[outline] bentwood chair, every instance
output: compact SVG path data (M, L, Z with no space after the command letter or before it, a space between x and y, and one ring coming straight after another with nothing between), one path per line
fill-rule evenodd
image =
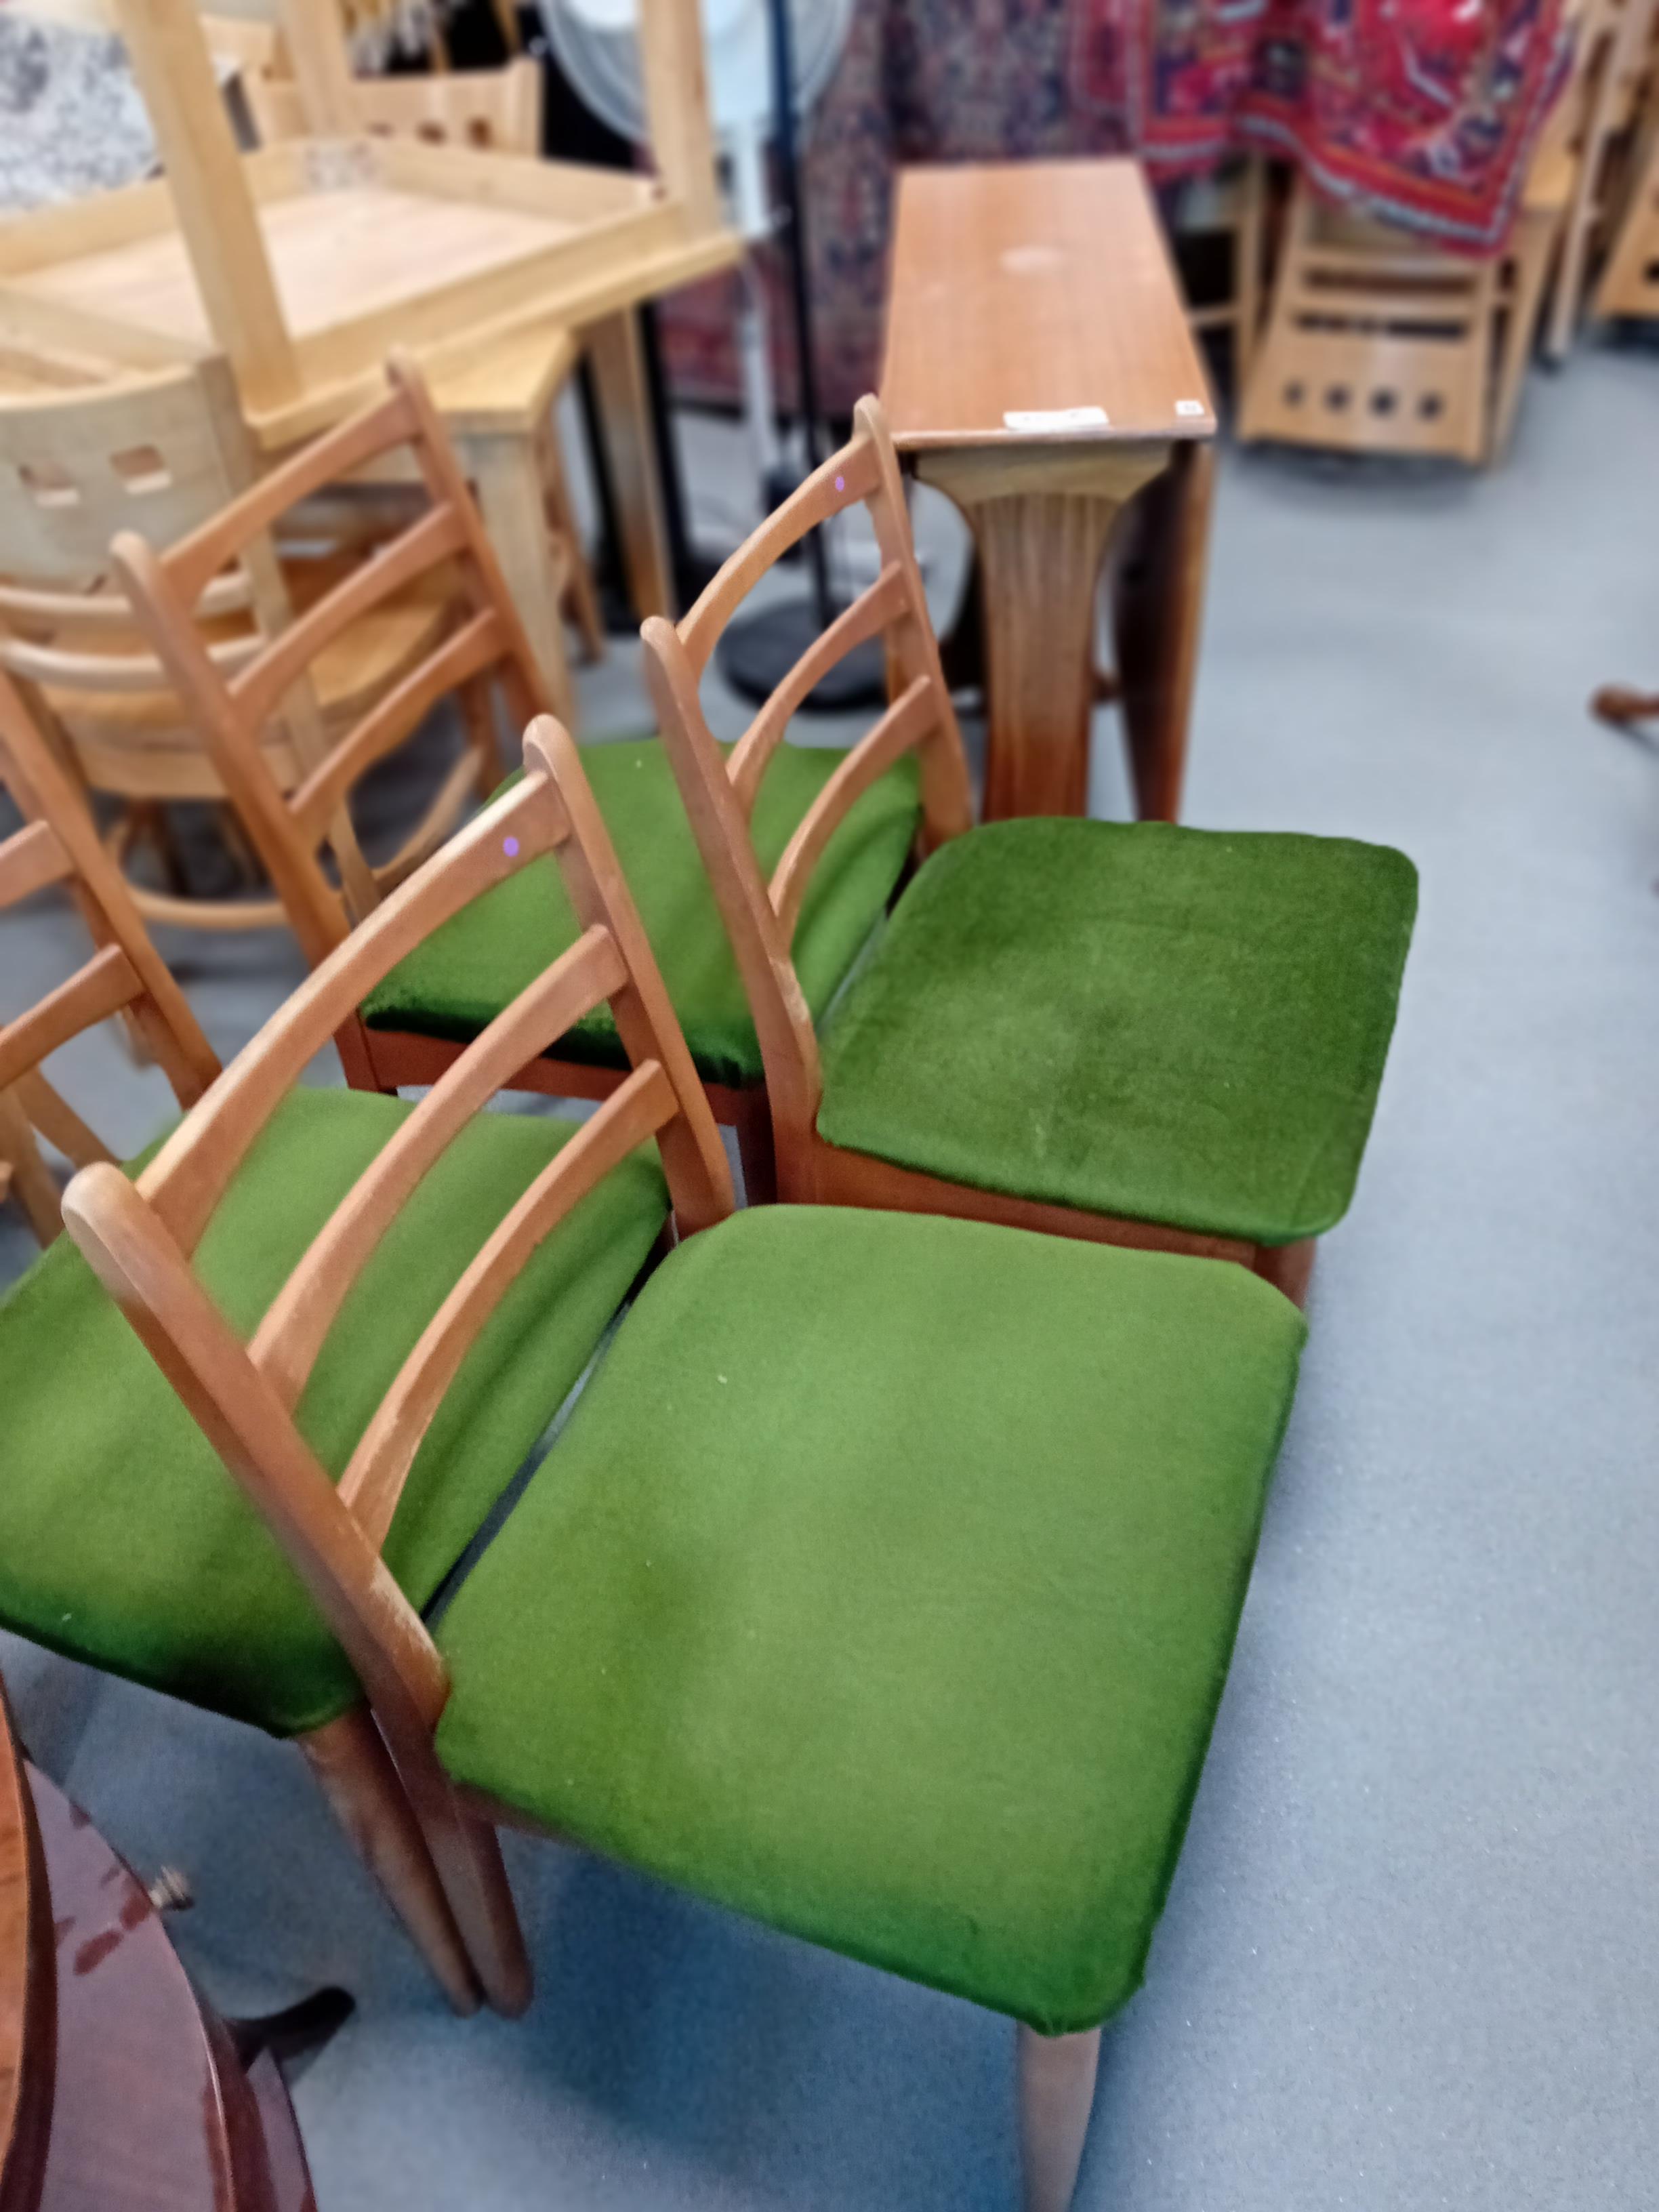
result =
M653 1133L693 1228L709 1218L725 1154L699 1158L706 1109L631 912L578 845L535 762L514 794L447 848L441 872L414 878L290 1000L204 1102L210 1109L126 1169L97 1165L141 1206L178 1270L156 1309L171 1328L210 1311L222 1336L204 1372L223 1401L199 1430L69 1240L53 1245L0 1302L0 1626L79 1660L296 1741L349 1836L458 2008L474 2007L477 1988L427 1850L362 1697L374 1674L283 1553L287 1516L301 1528L333 1509L336 1482L377 1547L364 1604L396 1626L432 1600L575 1382L662 1234L670 1208ZM418 1105L353 1090L296 1087L299 1075L383 972L468 901L550 854L580 921L576 943L542 970ZM481 1110L521 1064L604 998L636 1066L602 1132L566 1119ZM89 1011L106 1011L135 988L120 946L0 1036L0 1081ZM295 1443L311 1486L285 1494L274 1534L224 1474L216 1449L234 1454L249 1421ZM59 848L35 825L9 863L11 885L63 872ZM616 1170L579 1208L564 1203L599 1158Z
M1291 1303L1240 1268L943 1218L847 1208L769 1206L735 1212L707 1107L646 1059L490 1242L370 1415L351 1468L337 1487L291 1407L305 1362L347 1329L340 1266L398 1237L412 1174L489 1085L470 1071L494 1052L491 1081L533 1042L583 953L565 955L470 1051L406 1128L407 1171L320 1194L293 1248L316 1236L252 1340L186 1256L203 1206L368 968L386 968L404 936L397 902L372 919L235 1064L136 1185L106 1168L78 1176L64 1199L70 1231L292 1560L356 1670L422 1824L487 1994L506 2012L527 2003L531 1978L493 1832L498 1821L559 1834L780 1929L1012 2016L1019 2035L1029 2204L1054 2212L1069 2200L1089 2114L1100 2025L1139 1984L1213 1725L1305 1329ZM643 1133L660 1123L663 1169L689 1236L653 1274L598 1362L562 1434L430 1633L383 1566L380 1538L423 1434L449 1428L457 1358L489 1311L513 1310L529 1344L564 1292L538 1269L538 1243L604 1197ZM585 854L618 926L626 898L573 742L545 721L526 740L533 772L398 897L452 907L509 837L538 849L562 836Z
M93 957L34 1006L0 1027L0 1197L15 1196L43 1248L55 1241L62 1227L57 1182L40 1150L41 1139L77 1168L112 1156L41 1069L41 1063L71 1039L112 1016L125 1016L144 1054L166 1076L181 1108L194 1103L219 1073L218 1062L174 980L150 942L118 869L103 845L79 792L44 740L6 677L0 672L0 783L23 818L23 826L0 843L0 912L59 886L71 896L93 945Z
M113 562L152 643L193 713L310 961L318 962L345 939L350 920L321 860L358 780L404 741L444 693L460 686L475 714L489 714L488 687L499 683L516 731L550 702L444 428L412 364L393 360L391 397L317 442L201 530L161 555L131 536L116 541ZM746 993L659 739L590 744L586 765L716 1116L736 1131L750 1195L768 1194L773 1171L762 1058ZM402 960L364 1000L350 1048L351 1080L387 1088L428 1083L578 933L551 866L523 872ZM191 610L252 533L362 463L412 450L428 494L410 528L257 657L228 675L204 648ZM438 560L461 565L474 611L295 790L284 793L265 767L259 737L276 701L343 623ZM802 919L796 962L802 988L821 1013L877 925L909 857L918 817L914 779L904 769L877 782L831 847ZM628 1072L614 1025L602 1009L521 1075L526 1085L557 1097L605 1097ZM839 753L792 745L781 750L754 830L762 850L775 859L841 764Z
M85 786L120 802L111 847L124 863L135 843L153 843L169 873L166 890L131 878L133 896L148 924L234 930L280 926L283 908L268 896L192 895L177 877L167 810L182 802L208 802L226 815L224 787L192 719L135 628L131 610L110 577L109 542L122 529L146 532L165 541L200 527L252 483L257 469L227 364L218 359L94 389L57 392L0 404L0 662ZM259 732L264 770L279 790L294 790L338 735L374 708L446 628L447 580L436 574L390 594L340 629ZM250 536L236 564L213 580L200 609L204 648L228 676L333 581L356 555L313 515L283 544ZM459 819L463 801L489 765L483 754L443 789L418 842L389 860L384 880L397 880ZM222 823L233 858L242 854L233 819Z
M878 404L860 402L854 436L767 520L711 583L678 630L659 618L645 625L646 670L668 750L750 993L774 1118L779 1193L786 1200L963 1214L1048 1232L1240 1261L1300 1298L1316 1237L1347 1208L1373 1115L1415 908L1415 871L1398 852L1345 840L1041 817L972 828L968 771L916 567L894 450ZM714 743L698 703L697 678L741 595L813 525L861 500L870 509L884 566L784 680L728 760ZM908 754L920 762L928 854L818 1035L792 966L796 927L820 854L859 793ZM774 866L750 827L791 704L857 640L887 637L890 704L837 770Z

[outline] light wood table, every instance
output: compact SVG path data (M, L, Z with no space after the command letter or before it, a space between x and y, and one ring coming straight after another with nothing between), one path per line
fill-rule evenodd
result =
M238 153L193 0L107 0L128 46L167 176L0 224L0 325L26 336L30 350L106 356L128 373L222 352L230 363L246 422L260 452L275 456L339 421L381 392L384 357L394 344L416 352L437 388L465 381L489 477L479 485L514 591L561 696L569 680L544 599L548 556L533 546L527 518L539 509L541 422L531 418L571 333L589 356L622 524L624 563L640 614L674 612L635 311L644 302L740 260L744 246L721 219L703 83L696 0L642 0L642 57L657 173L653 175L374 136L363 127L333 0L281 0L282 18L310 136ZM82 15L103 21L106 0L74 0Z
M965 513L977 540L984 599L989 740L985 817L1082 813L1086 807L1090 717L1097 687L1093 653L1098 583L1110 539L1132 501L1133 534L1116 567L1115 617L1119 680L1139 808L1144 818L1175 819L1178 811L1201 616L1216 423L1212 401L1150 195L1133 161L1102 159L908 169L901 176L882 396L895 441L921 478L944 489Z

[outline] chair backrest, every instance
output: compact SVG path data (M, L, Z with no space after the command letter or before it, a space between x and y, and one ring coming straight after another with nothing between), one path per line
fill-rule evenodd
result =
M540 67L522 57L500 69L352 80L353 100L367 135L534 157L540 155L542 140L543 82ZM246 70L241 83L254 126L263 144L308 135L304 107L296 82L266 68Z
M781 1155L814 1124L822 1085L816 1033L792 965L791 945L811 876L838 826L859 797L908 751L919 755L926 850L973 826L970 780L916 561L896 453L878 401L867 397L857 404L854 437L799 487L724 564L678 629L657 617L644 624L645 668L665 743L744 981L757 1030ZM720 635L761 576L825 520L860 503L869 511L882 562L878 575L809 647L761 707L728 758L716 743L702 709L698 684ZM824 674L856 646L879 636L886 641L889 705L833 774L793 836L769 882L748 833L757 793L791 719Z
M208 747L219 775L313 965L346 938L351 919L321 860L330 846L352 906L359 915L378 903L379 888L358 854L347 808L351 791L367 772L406 740L446 695L498 683L517 730L550 706L538 667L446 433L414 365L396 356L389 365L390 393L264 477L209 522L162 553L131 532L114 540L110 558L136 618ZM254 544L305 506L392 456L414 464L416 516L276 635L239 642L234 656L209 643L198 625L219 580ZM348 731L334 735L302 782L285 794L261 748L268 726L331 642L372 611L439 569L458 574L463 612ZM447 809L447 787L433 811Z
M379 1552L420 1445L470 1347L538 1246L640 1144L656 1139L679 1228L690 1234L726 1216L733 1202L725 1152L574 744L562 726L542 717L525 738L525 774L407 882L298 988L133 1183L109 1166L84 1170L64 1194L69 1230L217 1450L276 1533L394 1733L404 1724L400 1753L429 1729L444 1698L444 1671L422 1624L381 1563ZM557 864L584 933L474 1040L396 1130L320 1230L246 1346L207 1294L189 1262L240 1160L314 1054L389 969L473 900L547 854ZM336 1491L300 1434L293 1413L348 1291L428 1170L492 1097L586 1012L608 1000L633 1069L516 1202L453 1285L434 1285L441 1303L361 1437Z
M112 1156L41 1072L41 1063L70 1039L112 1016L125 1012L184 1107L195 1103L219 1073L218 1062L174 980L149 938L119 872L106 850L88 808L7 678L0 673L0 780L24 818L21 828L0 842L0 912L56 885L70 891L95 947L90 958L31 1007L0 1026L0 1158L43 1243L57 1232L55 1201L33 1142L38 1132L80 1168Z

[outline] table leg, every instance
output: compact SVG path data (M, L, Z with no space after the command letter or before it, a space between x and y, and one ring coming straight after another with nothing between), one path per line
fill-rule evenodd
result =
M1114 632L1127 745L1140 819L1173 822L1178 818L1201 629L1215 468L1215 447L1194 442L1178 447L1166 472L1146 489L1137 507L1137 543L1121 570L1115 593Z
M473 434L460 439L463 465L475 487L484 526L528 635L556 713L574 731L579 710L565 637L559 573L550 534L537 442L533 435Z
M673 620L678 611L668 553L661 488L657 472L647 383L635 315L630 309L587 326L582 334L599 414L617 520L622 558L629 595L639 620L657 613Z
M920 454L917 472L947 492L964 511L975 532L980 553L987 659L988 769L983 816L987 821L1030 815L1080 815L1086 811L1090 720L1095 690L1092 648L1097 586L1108 543L1124 504L1166 465L1170 448L1160 444L1104 447L970 447Z

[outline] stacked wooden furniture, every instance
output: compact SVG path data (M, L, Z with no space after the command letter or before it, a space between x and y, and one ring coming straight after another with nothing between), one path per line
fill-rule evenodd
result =
M1224 332L1228 340L1231 389L1236 397L1244 392L1252 368L1261 322L1267 239L1268 184L1267 157L1250 153L1213 174L1194 179L1181 187L1173 225L1176 240L1218 240L1225 260L1225 281L1218 296L1194 304L1188 296L1188 318L1190 328L1201 334Z
M1577 331L1592 268L1604 257L1632 184L1632 168L1639 154L1639 120L1651 68L1656 0L1594 0L1583 20L1583 89L1573 144L1577 167L1555 272L1542 348L1547 358L1557 364L1565 360Z
M577 625L590 659L603 654L604 635L598 595L574 521L551 412L580 354L569 332L539 327L504 338L442 374L438 399L452 431L460 441L510 572L529 580L544 563L544 580L533 589L532 634L542 638L559 609ZM363 129L371 136L538 158L543 144L543 70L522 58L499 70L352 82L352 100ZM618 507L626 566L646 612L663 604L666 586L657 564L661 531L651 472L636 471L623 485ZM240 81L258 137L264 144L305 137L307 118L296 82L267 69L245 73ZM550 540L543 556L535 509L525 507L518 457L526 442L540 444L544 497ZM572 721L575 701L566 685L555 697L558 712ZM544 639L540 647L544 665L557 660L556 647ZM612 368L609 389L631 369L623 361ZM599 340L601 353L618 343L615 332ZM627 425L619 425L619 446L630 451ZM520 605L532 595L527 581Z
M1240 413L1239 435L1358 453L1448 458L1481 466L1502 456L1510 438L1553 264L1571 224L1577 180L1592 150L1589 120L1610 51L1595 27L1608 0L1583 0L1573 76L1554 107L1533 157L1508 249L1489 259L1452 254L1323 201L1304 180L1293 191L1266 329Z
M78 1808L20 1754L0 1684L0 2202L9 2212L49 2212L94 2206L106 2212L310 2212L314 2204L304 2152L281 2075L268 2049L245 2072L226 2025L196 1996L146 1891Z
M1636 108L1633 143L1629 152L1630 186L1594 296L1592 314L1597 321L1623 318L1650 319L1659 316L1659 63L1653 46L1654 9L1639 7L1639 0L1626 0L1632 15L1644 18L1648 39L1642 42L1642 24L1633 22L1627 46L1627 83L1640 85L1640 100Z
M658 173L647 176L373 135L364 129L331 0L284 0L284 33L310 136L239 155L192 0L115 0L165 166L165 180L41 213L8 226L0 244L0 323L22 323L42 341L88 342L138 367L223 351L234 377L243 415L262 455L281 452L350 412L378 387L385 353L394 342L420 348L441 382L535 336L556 350L572 332L590 346L616 477L625 486L652 478L645 386L631 311L641 301L735 262L743 249L720 216L696 0L644 0L641 52ZM503 550L526 547L528 566L508 578L556 691L567 681L546 565L520 519L542 503L540 421L513 448L520 489ZM671 605L660 546L632 580L643 612Z
M226 793L201 731L138 635L108 562L111 540L133 528L166 541L202 525L255 480L255 462L225 364L211 358L198 365L106 385L0 399L0 662L88 788L125 802L112 841L119 854L144 835L171 863L165 808L181 799L223 803ZM337 736L380 702L455 619L453 580L438 574L386 596L340 630L301 684L272 702L259 737L280 787L293 790L321 761ZM368 505L368 543L359 542L346 511L295 526L285 559L262 533L250 543L235 568L213 579L201 611L221 662L233 668L292 626L297 612L372 553L376 516ZM454 825L470 796L490 790L500 771L494 731L475 718L468 746L399 852L380 870L381 884L399 879ZM246 929L281 923L283 909L270 897L188 897L177 884L165 891L132 887L146 918L185 927ZM354 847L344 857L349 890L362 896L368 874ZM231 852L246 854L233 815L224 817Z

